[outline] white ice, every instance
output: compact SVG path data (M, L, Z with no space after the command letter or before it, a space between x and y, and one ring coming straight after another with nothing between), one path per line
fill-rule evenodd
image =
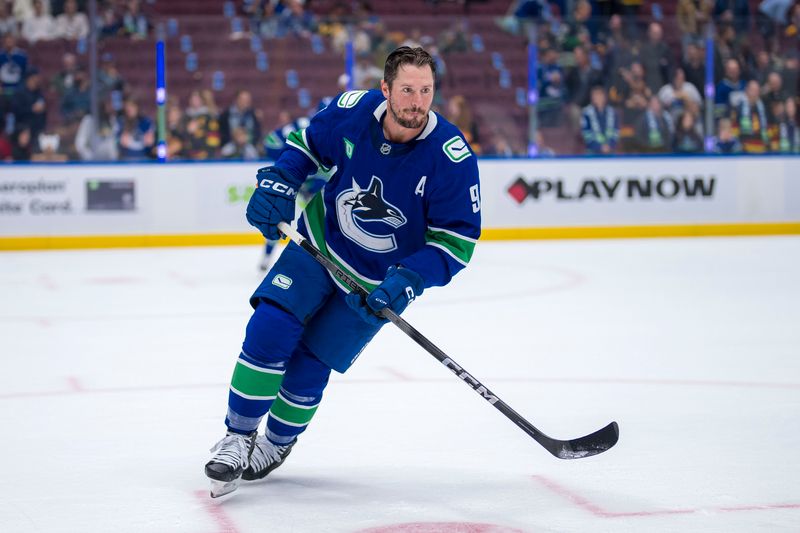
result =
M392 325L386 327L347 374L334 376L319 412L285 464L264 481L245 485L228 497L210 501L203 471L209 448L222 436L228 382L249 315L248 296L258 282L258 248L244 247L0 253L0 477L0 532L380 532L451 533L683 531L721 532L800 531L800 237L766 237L504 243L480 242L472 264L448 287L428 291L404 314L406 319L543 432L564 439L589 433L616 419L621 429L619 445L600 456L567 462L554 458Z

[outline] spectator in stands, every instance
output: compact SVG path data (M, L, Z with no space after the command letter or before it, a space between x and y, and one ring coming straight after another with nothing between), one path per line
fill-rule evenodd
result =
M776 106L774 128L771 128L771 147L773 151L784 153L800 153L800 125L797 120L797 103L793 97L789 97L783 102L775 102Z
M192 118L196 116L213 114L212 112L205 103L202 95L199 90L193 90L189 95L187 106L184 113L187 118Z
M698 125L696 115L691 111L685 110L678 117L673 144L673 150L677 153L683 154L700 153L704 151L704 141Z
M448 28L442 31L437 38L438 47L442 54L458 53L462 53L467 51L469 47L467 33L466 21L462 19L455 22Z
M468 101L464 96L459 94L451 97L447 103L447 109L446 118L459 129L462 134L477 155L481 154L480 138L477 123L474 119L472 111Z
M639 24L639 12L644 0L619 0L619 2L623 19L623 25L625 33L631 41L635 41L639 40L640 31Z
M502 157L513 157L515 154L513 149L507 137L501 133L496 133L493 137L493 141L488 150L484 155L488 155Z
M306 11L303 0L277 0L277 2L273 2L278 23L277 36L282 37L288 35L292 35L305 38L310 37L315 24L311 12Z
M615 151L620 134L619 125L615 111L607 102L607 97L605 89L602 85L596 84L591 88L590 97L590 104L583 108L581 116L581 131L587 154L609 154Z
M378 88L383 77L383 69L379 68L374 62L371 54L361 54L353 68L354 84L354 89L371 89Z
M112 2L106 2L100 9L100 13L98 26L99 26L98 30L100 37L109 37L119 35L123 31L122 14L118 11L116 1Z
M250 92L246 90L239 90L236 94L234 101L222 114L219 119L220 127L220 140L222 147L232 140L232 134L233 130L239 127L244 128L248 135L248 142L253 143L261 139L261 125L252 104L252 97Z
M138 102L132 97L125 98L122 114L118 116L119 146L120 160L141 160L149 158L155 142L155 134L152 121L141 113Z
M705 63L704 52L704 47L696 42L690 42L686 45L685 52L685 57L680 66L684 72L685 78L687 82L692 84L698 92L703 93L706 81Z
M42 0L34 0L33 3L34 12L32 16L24 19L22 23L21 35L28 43L33 44L40 40L44 41L51 40L57 37L56 30L55 20L50 14L45 12L42 4Z
M64 162L68 159L67 155L59 151L60 145L60 135L56 133L50 134L43 133L39 134L37 141L37 149L34 150L31 156L31 160L37 162Z
M715 98L716 115L728 115L731 109L737 106L742 99L745 86L744 80L741 79L741 68L738 60L732 58L725 61L725 76L716 87Z
M731 43L728 43L730 35L726 38L725 34L730 27L724 26L715 26L715 30L712 34L714 65L714 79L715 83L719 83L724 76L724 67L725 63L728 59L735 58L735 51Z
M81 119L75 138L75 148L82 161L118 161L119 153L118 139L119 135L119 124L116 118L115 111L109 98L105 98L100 105L97 122L90 113L86 115ZM93 131L96 123L96 137L93 141Z
M781 74L783 78L783 85L787 90L787 94L793 94L800 95L800 59L797 57L800 52L796 49L790 49L783 54L783 67L781 71Z
M22 21L35 15L35 11L34 4L35 0L13 0L13 15L20 21ZM51 14L51 9L50 0L41 0L44 11L47 15Z
M769 125L766 107L760 97L760 88L758 82L752 80L746 85L745 96L738 105L734 107L731 117L738 137L745 153L765 153L768 148L768 131Z
M218 118L219 114L219 108L216 102L214 92L209 89L204 89L200 92L203 104L207 109L210 114L216 118Z
M672 63L671 58L671 53L667 44L663 39L663 29L659 23L653 22L649 26L647 36L647 41L643 43L639 52L639 60L644 68L645 72L645 81L651 92L655 93L668 82Z
M622 19L617 15L613 15L609 23L610 34L605 44L607 49L606 58L604 62L604 76L609 93L609 101L615 105L622 105L625 99L627 83L626 77L634 62L633 48L625 37L622 31Z
M761 98L770 113L769 119L774 117L771 112L773 103L777 102L782 103L786 99L787 95L783 87L783 79L780 73L776 72L770 72L766 78L766 82L762 85L761 92Z
M336 50L343 51L347 42L351 41L356 55L360 55L369 54L372 50L372 37L366 28L359 22L360 23L352 28L352 33L346 32L337 34L337 40L333 43ZM367 27L367 22L363 24Z
M66 125L76 124L90 111L91 85L88 73L82 70L78 70L75 74L75 80L71 87L65 90L60 99L60 109L63 121Z
M714 17L721 20L725 23L730 23L737 33L744 35L750 31L750 11L749 0L716 0L713 11Z
M761 85L765 84L770 73L776 70L776 65L770 53L766 49L757 51L755 58L755 64L751 70L751 78L756 80Z
M710 0L678 0L676 11L676 22L681 35L682 49L684 57L686 56L686 49L689 43L698 41L703 37L702 32L706 23L710 20L710 16L713 5Z
M541 127L550 127L557 126L561 121L564 104L567 99L567 94L563 71L558 63L559 52L554 48L550 48L543 51L543 59L538 71L539 89L538 114Z
M9 4L5 1L0 1L0 37L10 33L11 34L16 36L19 32L19 23L17 19L9 9Z
M4 130L0 130L0 161L7 161L5 162L13 161L12 152L12 142L8 135Z
M220 127L215 108L210 106L204 99L201 92L195 90L190 93L187 107L185 111L186 123L186 154L190 159L197 160L214 159L221 146L220 139Z
M640 63L636 62L631 65L630 70L623 71L623 76L625 84L622 90L622 94L624 101L622 115L622 123L627 126L634 125L644 114L648 106L648 102L653 94L645 82L644 75L644 69Z
M16 91L21 85L28 68L28 57L26 52L16 46L16 37L11 34L6 34L3 38L3 47L0 53L0 83L2 83L2 112L4 116L8 111L10 100Z
M572 121L574 124L578 122L577 117L585 106L589 105L591 88L602 81L602 72L591 64L590 58L586 48L583 46L578 46L573 50L574 60L574 65L567 69L565 85L571 106L573 115L577 119Z
M178 99L170 99L167 105L166 116L166 124L167 136L166 140L167 160L179 160L186 159L188 142L187 144L186 120Z
M78 7L77 0L66 0L64 4L64 12L57 16L55 21L56 25L56 33L58 37L71 41L75 41L87 37L89 30L89 24L88 17L83 13L78 11Z
M115 106L115 111L120 111L122 106L122 97L125 87L125 82L117 68L113 56L109 53L104 53L101 57L99 68L97 75L100 94L102 98L110 97L114 98Z
M79 69L76 55L70 52L67 52L62 55L62 67L60 71L54 75L51 81L51 86L60 99L66 91L72 88L75 83L75 76Z
M12 144L12 152L11 157L13 161L30 161L33 151L31 132L30 127L25 124L17 126L11 138Z
M47 108L44 94L42 88L42 79L38 69L32 68L27 71L24 83L15 93L11 103L17 128L25 124L30 130L30 140L33 144L46 126Z
M334 50L343 51L343 47L347 40L347 32L348 6L342 1L338 1L332 7L327 16L323 17L318 26L317 31L320 36L330 38Z
M141 5L139 0L128 0L125 7L122 17L122 25L121 32L133 39L143 39L147 38L149 32L150 26L148 19L141 10Z
M672 116L674 121L689 107L700 106L702 102L700 94L694 86L686 81L684 71L680 68L675 70L672 82L663 86L658 92L657 96L661 102L664 109L668 110Z
M739 153L743 150L741 144L736 136L731 120L727 118L721 118L718 123L718 133L715 139L714 152L718 154L734 154Z
M593 40L590 28L592 24L591 16L592 12L592 6L588 0L578 0L574 5L571 20L567 27L566 33L562 36L560 48L564 51L571 52L576 46L591 46Z
M248 131L242 127L237 127L232 130L232 137L230 141L222 147L220 154L223 159L234 160L252 161L259 159L259 152L250 140Z
M640 152L649 153L665 153L671 151L673 144L674 128L674 124L670 115L662 107L660 101L657 96L652 96L649 100L647 108L643 115L639 118L634 128L635 134L635 145Z

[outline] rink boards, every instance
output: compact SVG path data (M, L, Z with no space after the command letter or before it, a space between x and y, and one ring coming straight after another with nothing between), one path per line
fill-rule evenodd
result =
M712 235L800 234L800 156L736 157L664 157L536 159L480 159L483 228L483 240L514 239L633 237ZM262 237L244 221L244 208L253 189L256 170L265 163L218 163L122 164L52 164L10 165L0 168L0 249L76 248L260 243Z

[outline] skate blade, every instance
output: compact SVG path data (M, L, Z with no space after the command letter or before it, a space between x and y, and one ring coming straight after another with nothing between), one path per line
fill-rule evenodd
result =
M230 482L226 482L211 480L211 484L210 495L213 498L217 498L229 494L237 489L239 485L239 479Z

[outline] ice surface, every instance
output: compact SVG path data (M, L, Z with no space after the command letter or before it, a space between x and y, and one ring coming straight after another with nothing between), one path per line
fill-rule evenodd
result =
M554 458L393 326L387 326L347 374L334 376L319 411L285 465L261 482L245 483L231 495L212 501L203 471L209 447L223 435L227 387L249 313L247 298L259 281L257 247L0 253L0 406L2 478L0 485L0 532L388 532L443 533L707 531L716 532L797 531L800 523L800 283L799 237L505 243L479 243L472 265L447 288L429 290L403 316L497 395L548 435L564 439L585 435L617 419L621 438L614 449L594 457L565 462Z

